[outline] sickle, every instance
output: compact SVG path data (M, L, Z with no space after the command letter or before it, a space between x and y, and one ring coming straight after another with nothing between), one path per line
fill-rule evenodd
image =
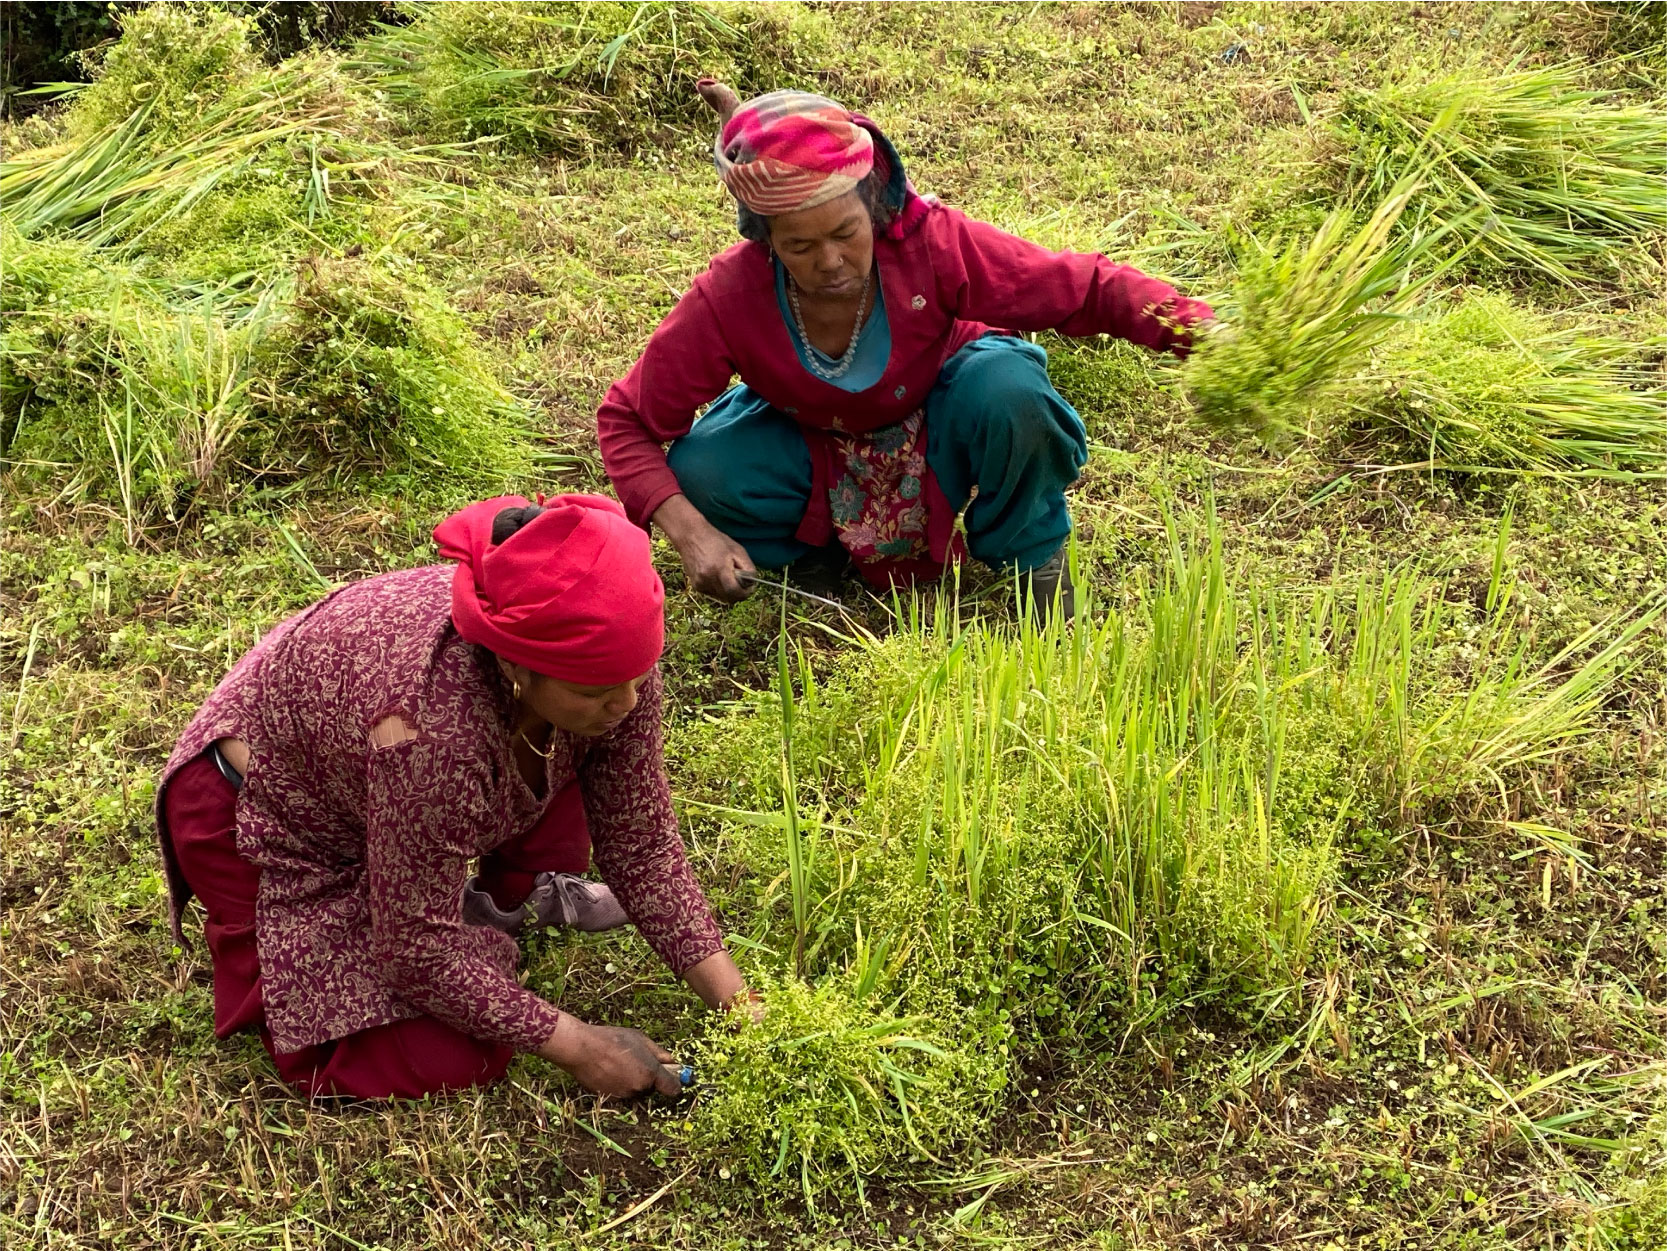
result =
M736 93L728 86L714 79L704 77L697 81L696 88L706 104L718 114L721 124L727 124L739 106L740 101Z

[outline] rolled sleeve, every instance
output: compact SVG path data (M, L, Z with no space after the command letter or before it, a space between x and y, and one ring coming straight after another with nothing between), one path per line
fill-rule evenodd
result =
M737 367L699 279L654 332L632 370L610 388L597 414L598 439L606 471L631 519L646 528L655 510L680 489L666 459L665 444L690 432L697 410L724 392Z
M1056 330L1071 337L1104 333L1156 350L1187 351L1192 326L1213 316L1208 304L1183 297L1171 286L1128 265L1117 264L1103 255L1049 250L948 208L933 213L928 226L944 301L962 319L978 320L1016 331Z

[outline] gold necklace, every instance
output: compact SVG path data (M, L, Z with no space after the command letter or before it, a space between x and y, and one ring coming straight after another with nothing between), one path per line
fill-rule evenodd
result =
M554 750L553 743L548 749L542 750L534 744L523 729L519 734L523 742L538 756L547 760L553 756Z

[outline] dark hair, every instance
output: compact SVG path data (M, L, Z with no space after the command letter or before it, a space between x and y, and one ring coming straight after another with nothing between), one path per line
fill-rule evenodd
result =
M501 510L495 515L491 533L491 544L496 545L501 544L527 524L542 514L546 510L538 505L526 505L509 507Z
M858 183L855 191L867 209L877 234L889 226L895 216L895 211L888 198L889 175L883 174L878 165ZM748 240L768 244L770 218L756 213L744 205L737 204L737 222L739 233Z

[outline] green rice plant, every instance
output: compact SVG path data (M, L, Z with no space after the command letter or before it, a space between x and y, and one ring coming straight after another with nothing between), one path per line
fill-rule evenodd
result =
M725 77L744 92L774 87L790 54L784 17L761 6L643 2L572 3L565 0L539 0L535 3L429 3L406 5L409 25L386 27L361 45L354 65L422 127L450 141L495 136L513 147L581 156L603 149L642 144L666 121L698 119L704 109L692 87L702 73Z
M1515 306L1504 296L1474 291L1402 326L1381 352L1351 407L1365 426L1400 439L1439 467L1459 469L1496 468L1548 473L1573 471L1624 476L1667 473L1667 395L1658 372L1642 364L1639 344L1580 330Z
M99 414L103 431L111 453L111 462L119 494L125 537L129 544L138 544L143 528L138 497L137 480L141 458L155 455L154 445L140 434L131 394L119 417L106 405L101 404Z
M1151 580L1134 578L1104 615L1089 597L1074 623L1012 627L959 614L949 596L900 604L896 629L884 638L857 634L826 661L784 644L773 689L715 722L685 730L674 754L695 764L685 797L692 819L718 817L756 888L749 945L767 1005L763 1023L709 1032L700 1065L706 1083L691 1132L760 1183L794 1185L813 1205L823 1191L889 1175L976 1132L1010 1079L1009 1058L1052 1043L1110 1045L1182 1007L1240 1014L1259 1022L1321 1018L1303 1005L1315 961L1331 942L1331 904L1345 842L1369 849L1409 828L1455 820L1503 821L1514 783L1585 742L1662 605L1592 629L1542 663L1530 663L1508 565L1508 520L1494 542L1494 573L1480 613L1411 571L1281 593L1246 579L1229 564L1215 525L1193 540L1171 525L1168 569ZM810 808L819 813L816 858L794 866L777 835Z
M794 695L786 645L786 597L784 591L782 607L782 647L778 648L777 693L781 712L782 806L789 888L794 927L793 966L798 975L803 976L806 940L810 917L809 878L815 867L816 842L813 832L808 835L799 810L799 790L794 755ZM814 682L800 655L800 667L808 682Z
M768 1011L759 1021L715 1022L700 1042L695 1057L703 1088L691 1120L691 1141L709 1159L728 1162L759 1181L796 1187L814 1213L819 1197L853 1191L862 1197L867 1177L910 1160L939 1160L983 1131L1006 1083L1006 1061L953 1002L939 1003L935 1012L900 1016L854 992L848 980L830 979L817 986L761 971L752 982L768 999Z
M1582 89L1576 65L1485 74L1469 70L1432 80L1408 76L1377 91L1349 93L1333 124L1349 152L1348 176L1370 195L1382 195L1411 175L1420 181L1409 219L1416 223L1455 226L1480 212L1479 229L1464 234L1471 262L1533 270L1568 284L1616 269L1617 239L1645 241L1667 230L1667 144L1667 114L1658 103L1620 103L1615 93Z
M1279 594L1235 575L1213 530L1199 543L1172 534L1169 568L1153 582L1131 579L1122 606L1042 630L960 618L947 600L912 606L885 639L848 638L846 654L813 674L803 658L791 721L799 806L815 805L821 842L799 906L783 898L779 841L755 841L781 807L779 690L699 735L692 813L722 816L760 884L753 941L814 978L835 976L912 1014L917 994L949 992L981 1020L1008 1014L1021 1038L1107 1038L1187 1005L1295 1007L1316 952L1327 941L1330 896L1344 839L1372 846L1413 825L1488 814L1512 780L1579 746L1661 606L1594 629L1544 664L1531 664L1503 565L1480 621L1413 573Z
M1394 230L1418 187L1403 183L1383 200L1362 227L1343 209L1332 212L1308 241L1265 245L1250 237L1238 244L1237 272L1231 294L1221 305L1218 326L1206 332L1181 369L1182 381L1202 421L1220 430L1252 432L1270 445L1307 426L1317 407L1336 393L1366 361L1369 353L1393 328L1436 271L1415 279L1410 271L1429 255L1439 236L1416 231L1395 239Z

